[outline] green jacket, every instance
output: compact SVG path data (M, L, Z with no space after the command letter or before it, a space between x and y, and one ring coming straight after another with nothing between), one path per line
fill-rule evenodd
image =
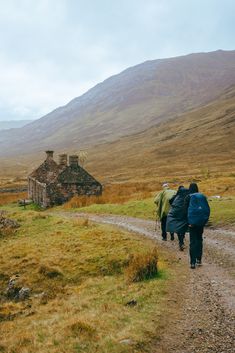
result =
M154 200L155 205L156 203L157 208L156 210L158 218L161 220L165 215L166 217L170 209L170 205L169 201L176 193L176 191L169 189L165 189L160 192L157 195Z

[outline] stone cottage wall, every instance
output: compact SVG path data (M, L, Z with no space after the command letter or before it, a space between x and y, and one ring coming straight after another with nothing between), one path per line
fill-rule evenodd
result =
M46 184L42 183L41 183L37 180L31 177L29 177L28 180L28 197L35 203L41 206L42 207L47 207L48 205L48 201L46 193Z

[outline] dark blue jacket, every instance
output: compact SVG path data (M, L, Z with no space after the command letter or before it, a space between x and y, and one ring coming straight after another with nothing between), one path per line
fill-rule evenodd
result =
M188 228L187 215L187 209L185 206L185 199L188 194L189 194L189 190L185 188L182 187L177 193L175 197L174 197L172 201L170 210L167 217L166 231L172 233L179 233L181 234L187 232Z

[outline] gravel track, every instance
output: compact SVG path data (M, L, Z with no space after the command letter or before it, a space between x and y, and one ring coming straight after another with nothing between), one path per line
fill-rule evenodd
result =
M235 232L221 229L214 229L206 228L204 234L204 245L203 266L188 271L183 282L178 284L175 293L171 293L172 299L168 299L173 303L167 313L168 318L163 331L156 343L156 348L155 353L235 353L235 283L234 279L235 275L234 271L235 257ZM60 212L58 215L65 217L84 217L94 222L113 225L142 235L156 240L159 246L172 252L178 251L177 240L164 242L161 239L159 230L155 231L155 222L151 221L123 216L111 215L100 215ZM182 266L189 266L188 251L188 238L186 235L186 248L184 252L179 252L179 257L182 262Z

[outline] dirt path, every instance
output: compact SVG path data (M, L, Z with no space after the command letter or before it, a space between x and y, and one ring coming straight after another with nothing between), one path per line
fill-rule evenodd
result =
M234 280L235 274L234 270L235 258L235 232L221 229L206 229L204 235L204 249L203 266L194 270L188 270L182 283L177 283L175 293L171 293L169 299L169 306L166 310L167 321L163 325L165 328L160 337L156 343L156 353L233 353L235 349L235 289ZM110 224L154 239L158 242L160 249L162 247L174 252L178 251L177 240L162 242L159 231L155 231L155 223L151 221L138 219L124 216L79 214L63 212L58 214L65 217L85 217L95 222ZM186 250L178 253L179 257L182 262L182 272L188 265L188 246ZM186 239L186 246L188 244L187 237Z

